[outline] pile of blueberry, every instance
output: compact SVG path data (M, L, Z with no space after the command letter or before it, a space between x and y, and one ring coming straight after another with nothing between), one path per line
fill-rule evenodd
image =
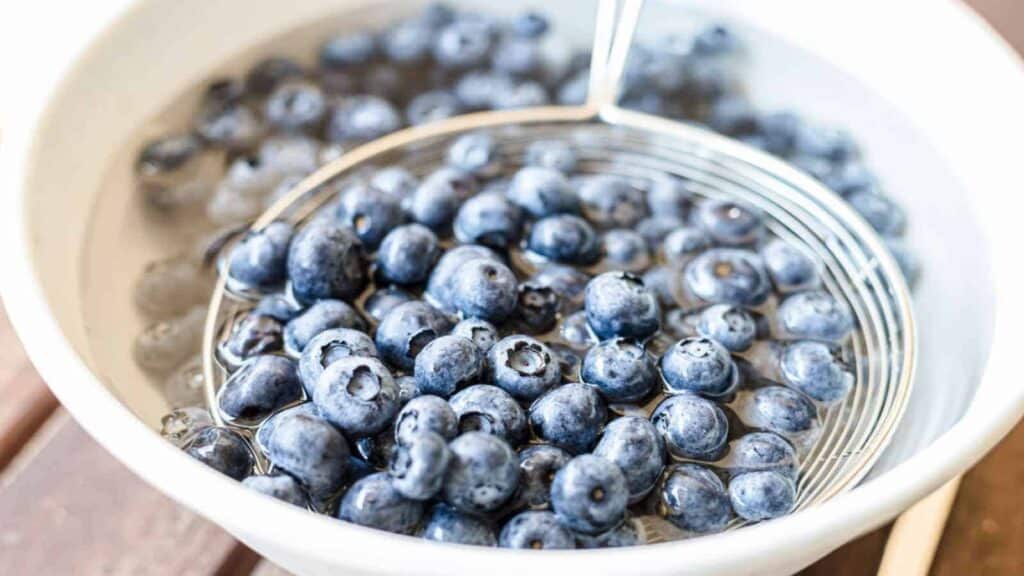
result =
M283 220L242 236L220 259L230 292L253 302L218 348L218 358L228 373L215 407L231 427L215 427L196 395L165 419L165 435L195 457L261 492L350 522L439 541L535 548L607 547L642 543L642 518L661 519L681 536L719 531L736 521L760 521L788 513L795 504L799 460L818 437L820 411L843 399L854 383L846 341L856 325L846 305L820 288L819 265L800 248L770 236L758 211L732 201L699 199L686 181L661 173L642 178L584 172L569 141L540 140L514 159L486 132L454 140L443 165L423 175L390 165L339 185L335 199L298 227ZM260 62L243 80L217 80L206 89L193 132L148 144L136 164L147 200L162 213L187 215L230 230L244 225L305 174L352 146L400 128L473 110L581 101L586 83L584 54L559 67L541 57L548 21L533 12L506 22L435 6L382 32L343 35L324 42L312 71L280 56ZM905 227L901 210L882 194L845 133L813 127L788 113L759 114L743 99L726 63L738 47L727 29L712 27L697 35L634 48L622 102L629 106L706 125L793 161L841 194L888 238L912 278L914 263L895 239ZM201 388L195 353L209 282L193 258L156 263L139 282L138 305L162 320L140 336L134 352L141 367L168 378L170 390Z

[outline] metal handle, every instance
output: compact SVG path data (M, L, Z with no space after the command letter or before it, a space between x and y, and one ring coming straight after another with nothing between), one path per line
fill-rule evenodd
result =
M601 0L598 5L590 66L587 106L598 111L606 107L613 106L618 97L622 77L643 4L643 0Z

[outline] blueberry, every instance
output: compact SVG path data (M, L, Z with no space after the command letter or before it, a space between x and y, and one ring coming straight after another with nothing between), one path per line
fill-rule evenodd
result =
M465 262L456 270L451 287L451 300L454 307L466 317L473 317L499 323L506 319L515 311L517 302L517 280L513 272L504 264L486 259L479 258Z
M729 494L732 505L737 515L749 521L757 521L775 518L788 514L793 508L796 498L796 488L793 481L782 474L772 471L761 471L741 474L732 479L729 485Z
M601 438L594 449L593 454L617 465L624 474L629 492L630 503L640 502L651 490L660 476L665 464L665 449L662 437L647 418L631 416L623 416L612 421L606 426Z
M449 165L481 177L495 176L502 169L502 157L497 145L493 138L488 134L481 132L463 134L453 142L448 149L446 158Z
M439 337L428 343L416 357L414 371L418 389L425 394L432 394L446 398L463 388L479 380L482 372L484 360L483 354L473 341L456 335L446 335Z
M519 463L521 479L516 499L517 504L530 509L547 509L550 501L550 488L555 475L571 458L569 454L557 447L545 444L539 444L527 447L519 453Z
M241 480L251 473L254 461L253 456L245 439L237 433L227 428L213 427L207 427L199 432L186 447L186 453L199 461L236 480Z
M857 192L870 192L877 188L878 184L876 176L860 162L856 161L842 163L837 167L828 162L824 163L832 169L819 177L827 187L843 197L848 197Z
M654 294L659 304L662 308L669 309L677 305L676 295L677 277L677 272L666 266L657 266L649 269L643 274L642 279L643 284Z
M377 289L367 297L363 304L363 308L366 314L373 320L379 323L391 310L401 304L415 300L413 295L400 288L390 287ZM379 264L380 253L378 251L378 262Z
M552 329L555 325L559 308L559 297L551 288L529 282L519 284L517 305L515 313L515 322L520 331L533 334L545 333Z
M552 485L551 502L560 523L574 531L586 534L598 534L611 529L623 522L629 494L625 478L618 466L597 456L586 454L574 458L557 473Z
M632 227L647 215L646 201L643 192L634 186L625 178L613 175L597 175L586 178L579 188L579 195L585 217L599 227Z
M527 549L572 549L576 547L574 538L571 532L560 524L554 513L547 511L524 511L513 517L504 524L499 536L499 546L504 548Z
M388 370L379 360L369 357L350 356L336 361L325 368L316 383L312 397L326 419L353 437L372 435L382 431L399 410L398 397L398 388Z
M491 66L494 71L522 77L536 74L542 65L542 57L540 44L534 40L526 38L509 37L500 41L495 48L491 56Z
M284 57L271 57L261 61L247 72L245 80L245 87L248 92L260 96L265 96L269 94L282 82L296 78L301 77L303 73L301 67L294 61Z
M327 106L325 98L320 88L314 83L303 81L288 81L277 86L269 96L265 104L264 113L268 123L279 130L288 131L304 130L317 126L326 113Z
M385 429L375 434L359 438L354 442L356 451L361 459L374 470L386 470L398 446L390 429Z
M768 242L760 251L766 268L777 289L785 292L814 287L819 283L819 275L817 266L810 256L800 249L780 239L775 239Z
M602 339L617 337L636 338L645 338L655 333L659 328L660 309L655 295L645 288L642 282L638 277L622 272L606 272L591 280L586 289L585 298L585 307L588 323L596 335Z
M427 280L434 265L440 255L440 249L437 236L428 228L419 224L409 224L392 229L384 238L377 253L377 275L384 281L405 285L418 284Z
M734 96L717 99L711 107L706 121L709 127L716 131L730 136L737 137L754 133L759 129L759 117L757 112L750 103L741 97Z
M527 439L527 427L526 416L517 402L504 390L493 385L478 384L466 388L452 396L449 402L458 418L459 433L480 432L492 434L516 447Z
M475 243L502 249L515 244L521 235L522 217L520 208L512 203L502 194L494 192L480 194L467 200L459 209L453 225L455 237L461 242L469 244Z
M402 125L402 117L392 104L380 97L369 95L359 95L341 98L330 110L325 133L329 141L336 142L344 142L356 140L372 140L398 130Z
M279 424L293 417L300 416L322 420L320 412L316 405L308 401L284 409L275 413L261 423L256 432L255 437L255 445L263 454L267 455L271 442L271 438L276 429Z
M244 362L227 380L218 392L218 405L222 413L231 419L246 421L260 420L279 408L301 398L302 388L297 375L295 361L284 356L270 355L258 355Z
M576 534L577 548L588 549L611 548L626 547L639 545L645 543L637 524L634 520L629 518L617 527L597 535Z
M645 241L647 249L652 253L657 252L661 247L669 235L678 230L685 227L684 221L680 218L673 216L668 216L652 215L638 222L635 228L636 233Z
M213 425L212 416L205 406L192 405L184 407L177 407L161 418L161 424L160 433L162 437L170 442L176 447L184 449L195 437L199 432Z
M600 256L600 247L595 234L588 222L578 216L567 214L561 214L543 218L535 223L530 232L528 244L530 250L543 257L556 262L576 264L591 264Z
M494 547L498 543L492 528L484 521L472 515L461 512L445 504L436 504L431 510L422 532L421 537L427 540L460 544Z
M388 59L394 62L404 64L410 64L422 61L430 52L432 40L432 32L431 27L422 21L413 19L401 22L385 31L381 39L381 49Z
M320 154L321 146L320 142L313 138L300 134L274 136L264 140L259 147L258 154L259 162L270 172L279 176L292 177L303 176L315 170L319 165L318 155ZM285 189L289 190L302 179L299 178Z
M392 454L389 470L394 488L405 497L416 500L428 500L440 491L451 454L445 439L436 433L425 431L412 437L404 444L398 445Z
M427 287L427 294L433 303L449 311L454 311L454 305L452 301L452 289L458 268L467 261L479 258L490 260L496 263L500 261L496 253L485 247L476 245L461 245L452 248L442 255L430 276Z
M221 358L231 369L247 359L262 354L281 351L283 343L281 322L272 317L259 314L253 312L246 315L233 326L231 334L218 350Z
M286 264L289 243L292 236L292 226L285 222L273 222L261 230L250 232L237 244L233 247L228 259L228 282L231 289L271 290L280 286L285 281L287 273Z
M348 328L362 331L365 327L365 322L353 307L339 300L321 300L304 311L285 325L284 334L285 349L294 355L301 355L309 341L322 332L334 328Z
M804 124L796 135L794 147L797 154L822 158L832 163L845 163L857 159L860 153L857 146L848 133L841 130Z
M296 506L305 507L309 506L309 499L302 487L295 479L286 474L275 474L271 475L255 475L247 477L241 481L246 486L261 493L278 499Z
M730 451L730 467L733 475L749 472L770 470L778 472L790 478L795 481L798 473L798 458L792 445L782 437L769 432L753 432L745 435L732 444Z
M646 202L651 214L662 217L674 217L680 219L685 219L689 212L693 199L693 195L689 189L686 180L667 173L663 173L652 179L646 194Z
M415 358L426 345L439 336L448 332L451 325L447 318L440 312L425 302L419 301L411 301L400 305L391 310L383 319L377 329L375 340L378 350L382 357L393 365L405 370L413 370Z
M398 199L389 194L362 183L358 183L347 187L341 191L336 215L339 222L353 230L363 245L370 249L376 248L386 235L405 221L405 215Z
M729 246L747 245L755 242L764 235L764 226L761 215L752 208L732 201L724 200L710 200L698 205L695 217L697 223L715 242Z
M298 365L298 376L307 394L311 396L318 380L325 369L337 360L353 356L376 357L377 351L374 342L364 332L347 328L332 328L321 332L308 341L301 354Z
M346 493L341 502L338 514L340 519L361 525L396 533L410 535L414 533L423 516L423 506L421 502L404 497L399 493L386 473L374 473L356 482Z
M433 172L418 186L410 198L408 210L414 220L435 230L445 229L452 223L461 205L476 192L476 182L470 174L454 168L446 167Z
M638 273L648 268L651 260L646 241L643 236L633 230L623 229L614 229L603 233L602 242L604 258L603 262L606 268Z
M421 93L412 98L406 107L405 114L406 119L410 125L416 126L453 117L461 112L461 104L458 98L452 93L446 90L434 90Z
M747 415L748 424L754 427L761 428L785 436L809 431L817 425L817 417L816 410L813 404L798 392L782 386L768 386L754 390L750 399L750 410Z
M920 263L916 256L910 250L902 240L894 239L886 239L886 245L892 255L896 261L909 287L913 289L920 275Z
M568 180L562 173L555 169L537 166L526 166L517 171L513 178L508 191L509 199L535 218L540 218L556 214L578 212L580 208L579 201Z
M763 150L778 156L786 157L794 154L797 135L803 127L803 122L797 115L787 111L780 111L763 114L760 119L760 128L758 136L762 138L764 143Z
M202 150L202 142L192 134L183 134L164 137L147 143L137 157L135 167L135 174L144 182L158 183L161 177L169 173L173 173L183 169L199 156Z
M483 22L477 19L459 18L442 28L435 36L433 50L434 57L438 64L445 68L454 69L465 69L475 67L483 63L486 59L491 48L492 40L490 28Z
M555 265L548 265L539 270L529 281L535 285L549 287L558 295L562 313L575 310L582 308L585 289L590 277L585 273L571 266Z
M537 12L529 11L521 14L513 18L511 25L513 31L517 36L534 39L542 36L549 30L549 21L545 16Z
M642 346L631 340L619 338L614 338L602 342L590 348L583 361L581 375L583 382L593 386L610 402L636 402L649 394L658 380L657 368L653 359Z
M372 34L365 32L357 32L352 34L336 36L328 40L321 45L319 55L319 62L322 68L336 70L368 64L374 56L376 51L376 40Z
M361 244L356 236L345 227L324 222L305 226L293 239L288 252L287 265L292 294L301 302L310 302L321 299L334 298L345 300L353 298L361 292L367 281Z
M733 516L729 498L726 488L712 470L697 464L684 463L671 466L664 476L656 491L656 496L652 500L652 506L656 514L665 518L681 529L688 532L703 533L717 532L724 529Z
M561 140L538 140L530 143L527 147L525 154L525 163L530 166L553 169L566 174L571 174L577 167L577 155L568 142Z
M477 514L496 511L513 495L519 480L518 460L515 453L505 441L496 436L480 432L467 432L456 438L449 446L453 456L447 471L442 495L446 502L462 512Z
M433 432L448 440L454 438L458 432L458 416L447 401L437 396L427 394L413 398L401 409L395 420L395 441L400 445L407 444L418 435L428 432Z
M604 402L592 387L579 383L568 383L549 391L535 401L530 408L530 423L534 433L537 437L573 454L580 454L589 451L596 441L607 418L607 410Z
M866 189L850 193L846 198L850 204L878 233L884 236L898 236L904 232L906 224L906 215L902 208L889 198L874 190Z
M484 320L474 318L471 318L460 321L453 329L451 334L468 339L475 344L482 354L486 355L498 340L499 336L497 329L490 323Z
M348 444L342 433L325 421L310 413L310 409L301 407L311 405L307 404L278 413L261 426L259 437L268 459L276 467L296 478L314 499L323 499L336 494L344 482L349 456Z
M225 77L214 80L207 85L203 92L201 102L205 105L231 105L239 102L245 97L246 87L243 81L236 78Z
M250 108L242 103L228 106L206 106L200 112L196 120L195 128L197 133L207 142L214 145L236 150L244 149L255 143L265 130L257 114Z
M680 227L667 235L662 244L662 252L666 261L671 264L681 265L710 246L710 240L707 234L701 229L690 227Z
M538 82L530 81L524 81L513 85L508 89L496 94L493 104L494 108L500 110L505 110L530 107L543 106L549 104L549 97L546 88Z
M513 335L502 339L491 348L488 356L491 382L513 396L522 400L533 400L560 383L560 368L557 360L550 348L533 338L522 335Z
M786 298L779 307L777 312L779 323L787 335L792 337L830 341L839 341L845 338L853 328L853 317L848 307L829 293L817 290L798 293Z
M512 88L513 82L509 76L490 71L474 70L468 72L459 78L454 87L454 93L462 107L472 110L476 110L492 108L498 94Z
M663 438L669 453L675 457L707 461L713 461L719 458L725 449L729 426L726 416L720 407L711 401L692 394L683 393L668 397L659 404L652 416L652 422Z
M848 394L854 383L854 376L832 348L828 345L820 342L804 341L790 344L785 349L779 364L784 380L792 386L817 401L831 403L842 399Z
M403 199L411 195L419 184L418 180L414 175L404 168L399 166L392 166L375 171L371 176L369 181L371 186L397 198Z
M742 352L750 347L757 335L757 323L752 314L743 308L726 304L720 304L707 307L701 313L696 327L699 334L716 342L731 352Z
M718 248L704 252L689 263L684 272L684 284L697 297L708 302L731 304L746 306L756 306L765 302L771 290L770 282L761 259L755 253L742 249Z

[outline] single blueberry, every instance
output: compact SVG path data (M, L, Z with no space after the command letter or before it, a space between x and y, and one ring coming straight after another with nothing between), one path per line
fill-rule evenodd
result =
M473 318L469 318L461 321L456 324L452 331L453 335L462 337L471 341L475 344L482 354L486 355L498 340L499 336L497 329L490 323L484 320Z
M653 357L639 344L631 340L620 338L613 338L602 342L589 349L582 363L581 377L584 383L595 386L609 402L637 402L649 394L658 381L658 373Z
M738 516L749 521L760 521L779 517L787 514L792 510L796 500L796 488L794 482L784 475L774 471L760 471L741 474L731 480L729 486L729 494L732 506Z
M460 245L452 248L444 253L438 261L429 279L426 292L431 302L445 310L451 312L455 311L454 305L452 301L452 289L458 268L467 261L479 258L487 259L496 262L501 262L496 253L485 247L477 245Z
M596 335L602 339L617 337L636 338L642 339L654 334L659 328L660 310L656 296L646 288L638 277L625 272L607 272L596 277L588 283L585 294L585 307L588 323Z
M221 412L232 420L251 421L258 421L285 405L300 399L302 395L302 387L298 378L295 361L287 357L275 355L258 355L244 362L226 381L218 392L218 405Z
M493 137L483 131L461 135L448 148L446 159L449 165L481 177L489 177L494 176L502 169L502 160L501 153Z
M784 380L793 387L819 402L832 403L843 399L849 392L854 384L855 378L843 361L838 357L838 352L825 343L809 341L800 341L786 346L780 361L780 367Z
M678 272L667 266L656 266L647 270L643 275L641 279L643 283L655 296L661 308L670 310L677 305L677 298L676 293Z
M496 99L496 95L506 90L510 90L514 81L507 75L491 71L479 70L471 70L460 77L456 82L454 88L454 93L462 107L471 110L477 110L493 108L493 104Z
M410 100L405 110L405 116L408 123L413 126L417 126L449 118L458 114L462 111L461 102L454 94L446 90L433 90L418 94Z
M381 48L383 52L391 61L402 64L412 64L422 61L430 52L432 40L432 31L430 26L421 20L413 19L401 22L385 31L381 39Z
M577 548L586 549L613 548L635 546L645 543L636 521L628 517L625 521L617 527L597 535L576 534Z
M575 264L590 264L600 257L600 245L592 228L587 221L577 216L568 214L560 214L539 219L531 228L528 243L530 251L555 262Z
M673 216L663 216L655 214L644 219L637 223L635 230L645 242L649 253L653 254L658 252L663 245L667 237L677 230L685 227L684 221L680 218Z
M268 123L279 130L288 131L297 131L316 127L324 116L327 109L326 99L320 88L315 83L304 81L288 81L277 86L269 96L265 104L264 113Z
M275 56L260 61L247 72L245 79L245 88L249 93L259 96L267 96L282 82L303 76L302 68L294 61L285 57ZM230 98L226 100L218 98L221 103L231 103L238 98ZM219 91L216 96L224 96Z
M585 178L579 189L579 195L585 217L597 226L606 228L621 227L632 227L647 215L647 207L643 192L623 177L612 175L597 175Z
M845 197L850 204L878 233L884 236L899 236L906 228L906 215L902 208L892 200L875 190L864 189L850 194Z
M343 226L322 222L305 226L296 234L291 243L287 259L287 267L292 293L300 302L308 303L317 300L332 298L347 300L359 294L365 286L367 278L361 244L355 234Z
M326 419L353 437L373 435L383 430L399 410L398 389L388 369L379 360L369 357L350 356L336 361L325 368L316 383L312 397Z
M341 190L336 214L339 222L352 230L363 245L369 249L374 249L387 234L404 222L405 216L398 199L389 194L362 183L356 183Z
M444 501L461 511L472 514L492 512L500 508L514 493L519 480L518 458L506 442L497 436L480 432L467 432L456 438L449 446L453 456L448 468L443 489Z
M322 44L319 53L319 61L321 68L339 70L355 66L361 66L369 63L375 55L377 47L374 35L367 32L358 32L350 34L334 36Z
M782 386L768 386L754 390L750 398L751 410L746 414L749 425L787 436L809 431L817 425L817 414L814 405L800 393Z
M411 399L401 410L395 419L395 440L397 444L402 445L409 443L414 437L427 432L433 432L448 440L454 439L458 432L458 416L447 401L437 396L426 394Z
M461 512L445 504L435 504L431 510L422 532L421 537L427 540L460 544L494 547L498 543L493 531L487 522L472 515Z
M629 503L639 502L651 491L660 476L665 465L665 449L663 439L648 419L634 416L624 416L611 421L605 428L600 440L594 449L593 454L617 465L624 474L629 492Z
M500 192L486 192L470 198L459 209L453 225L454 236L461 242L468 244L480 244L500 249L513 245L519 240L522 226L522 214L520 208L511 202Z
M207 427L199 432L188 445L185 450L187 454L220 472L236 480L241 480L250 474L253 468L254 460L252 453L246 441L242 436L230 429L217 427Z
M554 513L547 511L524 511L509 519L502 528L499 537L499 546L505 548L542 550L543 549L572 549L576 547L572 532L560 524Z
M698 205L695 217L696 223L717 243L729 246L747 245L755 242L764 235L764 226L761 215L752 208L736 202L725 200L709 200Z
M772 239L761 250L761 255L767 270L777 289L786 292L815 287L819 282L819 275L818 268L813 259L802 250L780 239Z
M615 229L605 232L602 236L603 265L607 269L638 273L644 271L650 266L651 259L646 240L636 231L625 229Z
M538 82L528 80L514 84L506 90L496 94L493 103L494 108L498 110L506 110L547 105L549 101L548 92L544 85Z
M274 474L272 475L254 475L243 478L242 483L247 487L263 494L300 507L308 507L309 499L302 487L295 479L286 474Z
M414 191L419 183L417 179L414 175L404 168L399 166L391 166L376 171L371 175L369 181L371 186L397 198L402 199L409 197Z
M490 374L490 381L513 396L522 400L532 400L558 385L560 381L560 369L558 361L549 347L533 338L522 335L513 335L502 339L493 346L488 355Z
M708 461L717 460L725 450L729 427L728 421L722 409L713 402L692 394L684 393L668 397L657 406L651 418L652 422L664 439L666 447L671 455L681 458Z
M285 349L291 354L298 356L302 354L308 342L320 333L333 328L347 328L357 330L362 330L366 327L365 322L356 310L348 304L339 300L319 300L285 325L284 334Z
M570 174L575 171L577 164L577 156L575 152L567 141L549 139L533 141L527 147L525 154L525 163L530 166L553 169L566 174Z
M160 433L162 437L170 442L176 447L184 449L195 437L198 433L207 428L213 426L212 416L205 406L192 405L184 407L177 407L161 418L161 424Z
M435 308L422 301L412 301L397 306L388 313L381 322L376 331L375 342L382 357L393 365L405 370L413 369L416 356L426 345L439 336L448 332L451 326L447 318Z
M227 364L229 368L233 369L246 360L257 355L281 351L283 344L281 322L270 316L250 312L235 324L227 340L221 344L218 350L220 358Z
M495 386L484 384L478 384L466 388L452 396L449 403L458 418L458 425L461 435L470 432L482 432L491 434L501 438L513 446L517 446L527 439L527 425L526 416L520 406L507 392Z
M371 293L366 299L363 304L363 308L367 316L377 323L381 322L386 315L394 308L401 304L415 300L414 296L402 289L394 287L387 287L378 289Z
M377 253L377 276L384 281L404 285L418 284L427 280L435 263L440 255L440 249L437 236L428 228L419 224L408 224L390 230L381 243Z
M700 465L691 463L674 464L667 470L652 499L653 512L668 520L681 529L688 532L707 533L722 531L733 516L728 493L720 478L710 469Z
M743 436L730 446L729 463L730 472L734 475L755 471L763 471L770 470L778 472L790 478L795 481L798 473L798 458L795 450L791 444L781 436L768 432L752 432Z
M673 217L681 220L686 218L690 210L693 199L693 195L688 186L686 180L667 173L662 173L652 179L646 193L646 203L651 214L660 217Z
M373 340L362 331L346 328L332 328L321 332L308 341L301 354L298 365L298 376L307 394L312 397L316 384L324 370L337 360L353 356L375 357L377 353Z
M853 328L854 321L848 306L827 292L815 290L797 293L783 300L777 311L778 321L785 334L791 337L835 342L843 340Z
M727 27L717 24L706 28L698 34L693 41L693 50L694 54L704 57L711 56L715 56L731 52L737 49L739 41Z
M375 139L397 130L402 126L402 117L392 104L380 97L369 95L347 96L336 102L329 111L325 134L330 142L362 141Z
M538 72L543 64L541 46L536 40L518 37L507 37L498 42L491 55L491 67L494 71L519 77L530 76Z
M442 67L452 69L464 69L476 67L485 61L491 49L492 41L492 30L482 20L466 18L457 18L434 35L433 55L436 61Z
M476 344L471 340L455 335L445 335L437 338L427 344L415 358L414 371L417 386L421 393L435 395L447 398L459 390L479 380L483 369L484 357Z
M411 535L419 525L423 515L423 503L407 498L398 493L387 473L375 473L359 480L347 491L341 502L338 514L340 519L364 526L401 534Z
M738 137L755 133L759 128L759 115L750 103L740 96L729 96L715 100L710 109L706 122L711 129L734 137Z
M579 454L587 452L593 447L607 419L607 409L604 402L594 389L582 383L568 383L549 391L539 398L531 405L529 413L530 424L535 435L539 438L572 454Z
M517 307L514 314L515 326L522 332L534 334L546 333L555 326L559 307L559 297L553 289L530 282L523 282L518 287Z
M392 454L389 470L394 488L405 497L416 500L428 500L440 491L448 464L451 456L445 439L436 433L425 431L410 438L408 442L398 445Z
M308 403L280 412L263 423L258 434L260 444L272 465L296 478L313 499L321 499L329 497L337 493L344 482L349 459L349 446L343 434L327 422L313 415L310 408L304 408L312 405Z
M684 284L697 297L708 302L731 304L746 306L756 306L764 303L771 291L771 286L763 263L758 255L750 251L742 249L719 248L709 250L696 257L686 267L684 273Z
M147 143L138 155L135 165L135 174L145 183L160 183L164 176L182 170L200 155L202 148L202 142L192 134L183 134L164 137Z
M681 227L666 235L661 246L661 251L667 264L684 265L692 258L710 246L710 238L703 230L693 227Z
M519 454L519 463L521 480L515 500L517 507L524 507L530 509L548 509L550 500L550 488L555 475L571 458L569 454L560 448L546 444L536 444L523 449Z
M517 280L513 272L504 264L486 259L479 258L465 262L456 270L451 287L451 303L465 317L473 317L499 323L506 319L515 311L517 302Z
M577 310L582 307L585 289L587 284L590 280L590 276L574 267L561 265L549 265L542 268L530 278L530 282L536 285L550 287L558 296L563 313Z
M560 523L573 531L586 534L599 534L615 527L623 522L629 496L626 480L618 466L597 456L586 454L573 458L556 474L551 491L551 503Z
M824 164L829 167L828 171L818 176L827 187L841 196L848 197L855 193L864 191L870 192L878 188L878 180L874 173L861 162L855 161L844 162L837 166L825 160Z
M390 429L386 428L376 434L359 438L354 443L357 454L370 467L374 470L382 470L386 471L393 455L398 446Z
M757 322L750 312L741 307L725 304L719 304L707 307L701 312L697 325L697 330L699 334L716 342L731 352L741 352L747 350L753 343L757 335Z
M260 315L269 317L277 320L282 323L287 322L294 318L302 311L301 307L285 294L270 294L261 298L251 313L254 315Z
M209 144L234 150L241 150L251 147L264 133L264 126L257 113L245 104L234 104L226 106L204 106L197 118L195 124L196 133Z
M434 230L445 230L452 222L462 204L476 192L478 186L471 174L446 166L434 172L421 182L409 199L408 211L414 220Z
M544 15L534 11L527 11L513 18L511 25L512 30L517 36L534 39L543 36L548 30L550 26L548 19Z
M265 456L268 452L271 437L276 429L277 425L292 417L301 416L322 420L319 409L311 402L307 401L287 408L279 411L275 413L261 423L257 430L255 437L255 445Z
M796 114L788 111L776 111L763 114L759 121L760 127L758 135L764 143L762 147L765 151L781 157L788 157L794 153L798 133L802 130L804 123Z
M509 199L535 218L539 218L562 213L577 213L580 208L579 201L566 176L556 169L537 166L526 166L517 171L512 180L508 192Z

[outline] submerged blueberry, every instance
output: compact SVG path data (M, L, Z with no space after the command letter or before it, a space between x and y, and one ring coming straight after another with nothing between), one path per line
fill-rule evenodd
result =
M338 518L357 524L401 534L412 534L420 523L423 513L423 506L421 502L404 497L395 488L389 476L385 473L374 473L356 482L346 493L341 503L338 514Z
M575 170L577 163L577 155L570 146L568 142L560 140L538 140L530 143L527 148L525 161L527 165L553 169L568 174Z
M287 267L292 293L301 302L310 302L321 299L334 298L345 300L353 298L361 292L366 282L365 265L360 242L352 232L341 226L324 222L320 222L304 227L293 239L288 253Z
M571 549L576 547L572 532L561 525L554 513L546 511L526 511L518 514L506 522L499 536L499 546L505 548L532 549L536 550L549 549Z
M518 460L515 454L505 441L496 436L480 432L467 432L456 438L450 445L453 457L449 465L442 494L446 502L463 512L477 514L495 511L511 498L517 486L519 477Z
M272 290L281 286L287 277L286 261L293 230L291 225L285 222L272 222L261 230L249 232L240 242L233 247L228 258L228 286L234 289L251 289L261 291Z
M539 438L572 454L580 454L589 451L599 436L607 418L607 410L604 402L593 388L579 383L569 383L553 389L536 400L530 408L530 424L535 435Z
M465 513L445 504L436 504L431 510L422 532L421 537L427 540L460 544L483 546L494 546L498 543L494 532L487 522L473 515Z
M811 257L802 250L780 239L775 239L768 242L761 250L761 254L768 272L778 290L786 292L813 287L819 283L818 267Z
M839 358L838 351L832 349L829 345L820 342L803 341L789 344L784 351L779 364L784 380L789 384L819 402L832 403L840 400L848 394L854 383L855 378L843 361Z
M545 217L533 224L529 235L528 246L531 251L552 261L571 264L587 264L592 263L601 256L601 247L593 230L587 222L578 216L567 214Z
M684 463L674 465L667 470L656 491L656 496L652 500L653 512L665 518L683 530L690 532L703 533L717 532L724 529L733 516L728 493L725 486L712 470L698 464Z
M599 227L609 228L633 226L647 215L647 205L642 191L634 186L627 180L621 177L610 175L598 175L585 179L579 189L579 195L585 217Z
M365 321L353 307L339 300L320 300L287 323L284 330L284 341L286 350L293 355L301 355L310 340L324 331L335 328L346 328L358 330L363 330L366 326Z
M296 506L305 507L309 505L309 499L302 487L294 478L286 474L275 474L271 475L255 475L249 476L242 480L243 485L263 494L273 497Z
M789 513L795 504L796 496L796 489L792 480L784 475L774 471L760 471L741 474L730 480L729 493L732 506L737 515L749 521L759 521L778 517Z
M514 335L502 339L491 348L489 355L490 380L496 385L515 397L524 400L532 400L556 386L560 381L560 368L557 360L550 348L533 338L521 335Z
M658 381L658 372L653 358L642 346L631 340L619 338L614 338L600 343L590 348L583 361L581 375L583 382L596 387L609 402L635 402L647 396Z
M203 463L236 480L241 480L251 473L254 461L253 456L245 439L237 433L227 428L209 427L200 431L185 449L186 453Z
M597 456L586 454L571 459L556 475L551 489L551 502L559 522L574 531L586 534L598 534L613 528L623 522L629 495L626 480L618 466Z
M621 272L607 272L591 280L586 289L585 304L587 319L592 330L602 339L615 337L638 338L645 338L656 332L660 325L660 310L657 300L653 293L646 289L640 279L630 274Z
M446 166L432 173L420 183L409 199L407 209L414 220L434 230L443 230L450 226L462 204L476 192L477 183L470 173Z
M260 444L268 459L275 467L284 471L296 478L314 499L323 499L336 494L343 484L348 465L349 449L346 439L340 431L313 413L312 404L307 403L278 413L263 423L258 434Z
M526 166L517 171L511 182L508 192L509 199L535 218L541 218L557 214L579 212L579 200L565 175L555 169L537 166Z
M780 436L769 432L752 432L743 436L733 443L730 448L730 472L734 475L754 471L763 471L770 470L778 472L794 480L797 476L798 457L794 448L787 440Z
M762 261L756 254L747 250L722 248L709 250L696 257L687 266L684 273L684 284L696 296L708 302L752 306L760 305L767 299L771 288L769 280Z
M751 313L740 307L724 304L720 304L707 307L701 313L697 325L697 330L701 335L718 343L731 352L741 352L747 350L753 343L757 335L757 322Z
M651 420L655 427L663 437L667 449L673 456L696 460L713 461L719 458L725 450L729 427L726 415L718 405L711 401L689 393L684 393L668 397L657 406Z
M517 242L520 236L522 216L520 208L511 202L500 192L486 192L469 199L458 210L453 227L456 238L461 242L470 244L475 243L497 248L505 248Z
M531 445L519 453L519 463L521 474L521 480L515 501L519 506L531 509L547 509L550 501L550 488L555 474L572 458L569 454L560 448L546 444Z
M839 341L845 338L853 328L853 317L848 307L829 293L822 291L808 291L792 295L784 300L778 308L778 320L785 333L790 337L829 341Z
M408 371L414 367L415 358L426 345L439 336L448 332L452 325L443 314L425 302L419 301L411 301L395 307L384 317L377 329L375 340L378 350L382 357L390 363Z
M414 370L417 386L421 393L432 394L447 398L458 390L479 380L483 367L484 356L475 343L463 337L452 335L441 336L427 344L416 358Z
M665 450L662 437L647 418L632 416L623 416L612 421L606 426L600 440L594 449L593 454L616 464L624 474L629 492L629 503L639 502L650 492L660 476L665 465Z
M458 428L460 433L475 432L483 432L498 436L513 446L517 446L527 439L527 427L526 416L518 403L506 391L491 385L479 384L470 386L455 394L449 402L458 419Z
M262 419L280 407L300 399L302 394L302 388L297 374L295 361L287 357L274 355L258 355L244 362L226 381L218 393L218 405L222 413L232 419L247 421Z
M324 417L353 437L373 435L384 429L400 408L398 401L398 388L387 368L379 360L369 357L352 356L338 360L327 366L316 382L312 397Z
M798 392L782 386L768 386L754 390L751 396L751 410L747 415L750 425L786 436L811 431L817 424L817 413L813 404Z
M708 338L700 337L681 340L674 345L661 357L660 366L668 393L689 392L711 396L720 396L731 391L734 382L736 368L727 349L717 342Z
M235 324L229 337L221 346L218 351L222 360L231 368L252 357L262 354L280 351L283 345L281 322L270 316L250 312Z

